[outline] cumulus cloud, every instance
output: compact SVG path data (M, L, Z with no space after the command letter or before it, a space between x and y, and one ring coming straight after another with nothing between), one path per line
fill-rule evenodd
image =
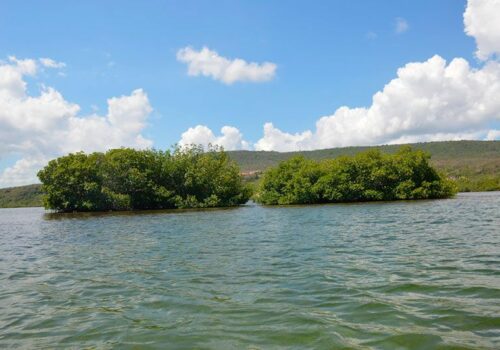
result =
M477 56L484 61L481 67L473 68L464 58L456 58L448 62L438 54L423 62L411 62L398 69L396 78L385 85L383 89L373 95L372 102L368 107L351 108L347 106L340 107L331 115L324 116L317 120L315 129L292 134L281 130L270 123L264 124L263 137L252 146L257 150L289 151L360 145L367 145L467 139L479 139L494 140L500 138L500 132L497 128L500 120L500 63L497 56L500 51L500 0L469 0L464 15L465 32L477 41ZM406 31L410 27L404 18L397 18L395 30L398 34ZM215 135L205 126L204 132L208 139L215 140Z
M486 136L486 140L496 140L500 139L500 130L496 129L491 129L493 130L489 130Z
M312 132L308 130L301 133L292 134L284 132L275 127L272 123L269 122L264 124L264 135L254 146L256 150L263 150L268 151L272 150L277 151L284 151L306 150L314 148L313 143L314 136Z
M34 183L39 182L36 176L36 171L42 168L46 164L49 159L45 157L41 156L28 156L27 158L23 158L15 162L13 166L7 168L1 173L0 178L0 188L3 187L20 186Z
M373 97L371 106L364 108L351 108L344 106L336 110L334 114L320 118L316 123L315 132L307 131L297 134L291 134L281 131L269 123L264 126L264 136L256 143L255 148L259 150L270 150L287 151L358 145L458 139L486 138L489 132L488 127L491 123L500 120L500 64L495 61L488 62L484 67L477 69L470 67L467 61L461 58L453 59L449 64L441 57L437 55L424 62L409 63L398 70L397 77L386 85L383 90L376 93Z
M395 31L397 34L401 34L405 32L409 29L409 25L407 21L403 18L399 17L397 18L396 19L395 27Z
M262 63L248 62L240 58L230 59L220 56L217 52L204 47L199 52L190 47L186 47L177 51L177 60L188 65L188 75L193 76L197 76L201 75L209 77L229 85L239 81L242 82L263 82L271 80L274 78L277 66L273 63L267 62Z
M36 182L36 171L52 158L69 152L84 151L101 151L109 148L125 146L140 148L152 147L152 141L143 137L141 133L146 126L147 117L152 111L147 95L142 89L135 90L129 95L107 99L108 109L105 115L94 114L85 116L78 115L81 107L64 99L60 92L50 87L42 87L39 95L33 97L27 93L26 76L35 75L40 67L54 68L39 61L30 59L20 60L11 56L7 62L0 62L0 134L0 159L9 156L15 156L20 158L15 164L0 173L0 187Z
M455 58L448 63L440 56L436 55L424 62L409 63L398 70L396 78L391 81L380 91L375 94L369 107L353 108L345 106L339 108L331 115L322 117L317 121L315 130L292 134L280 130L269 123L264 124L264 136L254 145L257 150L291 151L344 146L468 139L481 139L494 140L500 138L500 130L490 128L500 120L500 63L495 59L500 51L500 0L469 0L464 16L465 30L467 34L475 37L478 47L477 56L486 61L481 68L472 68L465 59ZM398 18L396 24L396 32L402 33L408 29L408 24L403 18Z
M41 64L45 67L50 68L62 68L66 67L66 64L63 62L58 62L52 59L48 58L40 58L39 60Z
M467 6L464 17L465 30L466 34L475 38L477 47L476 56L482 60L487 60L489 57L500 54L500 0L468 0Z
M220 136L216 136L211 129L203 125L197 125L197 126L190 128L181 135L181 140L178 142L180 146L196 145L200 145L207 147L209 144L222 146L226 150L246 150L250 148L250 144L243 139L243 135L237 128L230 126L226 126L222 127Z

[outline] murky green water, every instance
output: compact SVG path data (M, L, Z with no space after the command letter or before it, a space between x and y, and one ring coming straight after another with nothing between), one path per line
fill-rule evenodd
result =
M268 208L252 206L229 210L121 215L45 215L42 209L0 209L0 348L241 349L496 349L500 348L500 193L462 194L451 200L366 204Z

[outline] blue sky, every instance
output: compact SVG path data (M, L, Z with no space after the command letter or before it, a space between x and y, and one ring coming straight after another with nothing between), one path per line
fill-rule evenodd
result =
M251 146L263 136L263 124L270 122L285 133L292 135L314 129L319 117L333 115L340 106L369 107L374 94L396 77L399 68L410 62L424 62L437 54L448 62L457 57L463 57L471 67L479 69L487 63L475 57L476 39L465 34L463 14L468 2L459 0L421 1L359 1L83 1L4 1L0 1L0 58L6 62L9 56L25 59L49 58L66 64L62 69L38 69L36 74L24 76L29 96L39 96L41 85L53 87L69 102L80 105L79 115L106 114L108 97L130 95L134 89L143 89L152 109L140 134L158 148L165 148L179 141L183 132L197 125L207 126L217 135L221 127L228 125L237 127ZM175 58L179 50L188 46L200 51L204 46L230 60L237 58L256 63L273 62L277 67L272 80L257 82L236 82L230 85L206 76L188 76L186 64ZM0 168L9 166L23 156L18 150L0 154ZM350 142L369 144L390 140L377 138ZM406 31L397 32L397 21L407 23ZM490 120L482 126L498 127L498 120Z
M107 97L125 94L136 88L143 88L148 94L155 113L145 134L153 138L157 147L166 147L178 141L180 134L194 124L206 124L217 130L225 124L237 125L247 138L256 140L261 136L263 123L271 121L292 133L311 128L318 117L329 114L342 105L361 106L369 104L373 94L394 77L397 68L410 61L424 60L437 53L446 58L463 57L473 61L474 40L464 35L462 15L466 2L454 0L434 1L351 1L293 1L116 1L47 1L2 1L0 27L0 57L49 57L67 64L65 78L50 73L43 82L60 90L67 100L77 103L88 112L93 104L104 110ZM186 67L175 59L177 50L188 45L198 49L205 45L228 57L241 57L249 61L275 61L278 66L275 81L263 84L243 83L227 86L206 78L191 78L186 75ZM395 33L396 17L406 18L410 27L408 31L399 35ZM370 39L368 33L376 33L377 39Z

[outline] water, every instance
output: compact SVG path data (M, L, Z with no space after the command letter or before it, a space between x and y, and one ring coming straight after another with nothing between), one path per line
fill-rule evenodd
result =
M0 348L203 349L500 349L500 192L492 193L460 194L455 200L285 207L262 207L254 205L228 210L87 215L46 215L41 208L0 210Z

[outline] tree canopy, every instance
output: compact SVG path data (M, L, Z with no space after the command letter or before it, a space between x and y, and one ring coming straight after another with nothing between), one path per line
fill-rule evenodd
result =
M243 183L239 168L221 148L211 147L205 152L202 147L193 146L185 148L177 148L172 151L121 149L112 149L105 153L98 152L87 154L82 152L69 154L50 161L47 166L38 173L44 195L44 204L46 208L64 212L73 211L95 211L118 210L221 207L234 206L245 203L251 195L249 188Z
M455 183L437 172L429 163L430 155L422 151L415 151L408 147L402 147L396 154L384 154L377 150L372 150L352 156L344 156L334 159L316 161L307 159L302 156L297 156L282 162L276 167L265 172L255 197L258 202L269 205L284 204L298 204L390 200L444 198L453 196L457 192Z
M241 205L249 199L252 191L243 181L239 168L222 149L212 147L205 151L199 146L163 151L156 150L112 149L105 153L73 153L50 161L47 166L38 173L44 194L44 204L46 208L64 212L73 211L92 211L221 207ZM264 173L254 197L260 203L269 205L417 199L446 198L453 196L457 191L455 183L438 172L429 164L430 156L427 152L402 146L395 154L384 154L378 150L371 150L355 155L317 161L297 156L284 161Z

